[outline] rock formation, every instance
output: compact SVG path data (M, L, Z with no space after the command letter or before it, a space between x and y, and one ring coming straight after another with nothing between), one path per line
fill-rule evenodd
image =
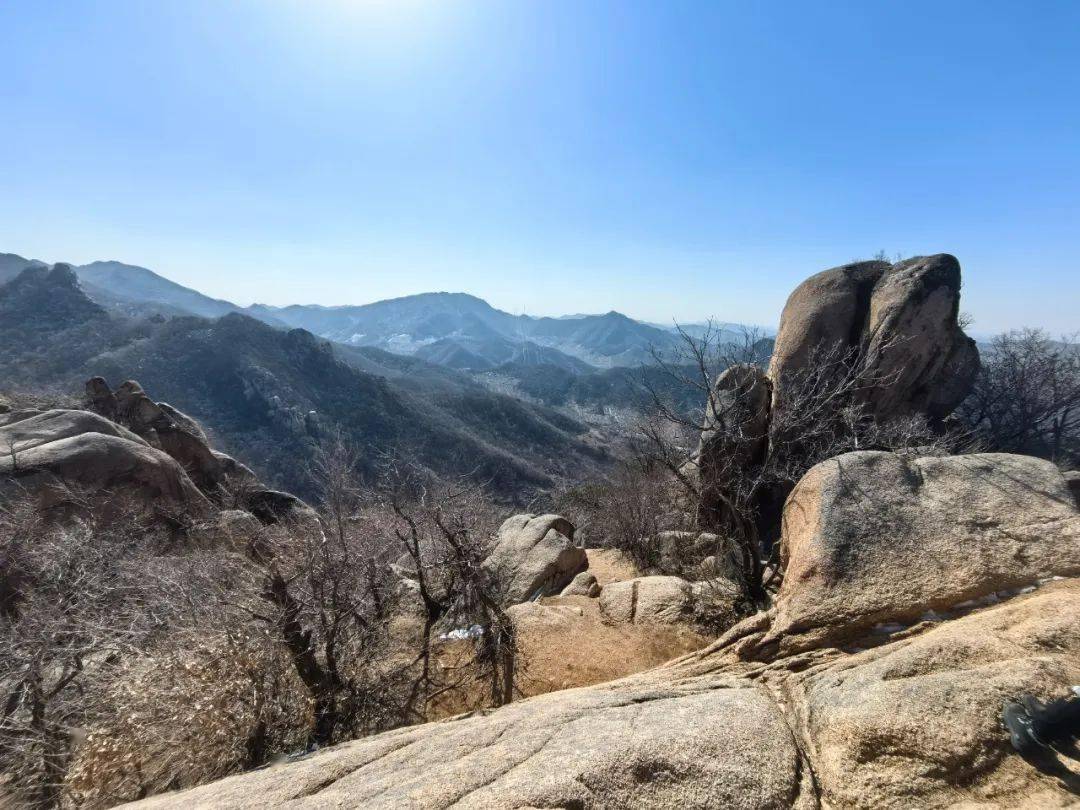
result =
M247 470L241 465L227 463L233 460L211 451L206 435L195 420L166 403L157 403L149 398L138 383L129 379L112 392L103 378L95 377L86 383L86 397L89 407L99 414L125 425L155 448L161 449L179 462L202 490L210 490L224 484L228 475Z
M1048 461L1026 456L995 454L909 459L891 453L867 451L841 455L813 467L794 489L785 506L781 556L786 571L767 630L745 649L749 656L771 656L846 642L878 625L911 622L959 604L1032 585L1049 576L1080 576L1080 514L1063 475Z
M722 372L717 379L708 398L704 423L696 456L696 469L690 471L700 484L700 496L697 506L701 525L715 527L724 526L726 509L724 494L732 489L736 479L746 470L761 464L767 447L772 389L771 382L757 366L735 365Z
M46 506L63 499L63 485L73 485L87 492L123 493L147 504L167 503L205 514L222 499L224 488L233 487L241 497L245 509L265 524L288 519L311 521L315 515L305 503L290 494L266 489L246 466L210 447L204 432L195 420L167 404L153 402L136 382L128 381L113 392L102 378L92 378L86 385L87 410L55 409L44 411L30 409L0 413L0 488L6 491L17 489L38 493Z
M723 532L732 521L732 503L754 516L757 535L767 544L777 537L780 511L792 484L787 480L763 480L748 493L745 484L762 467L767 452L775 467L784 468L786 458L815 453L814 446L825 443L838 414L849 405L883 425L916 416L937 427L969 393L979 369L979 355L974 341L965 335L959 323L960 265L952 255L940 254L892 263L881 261L859 262L827 270L808 278L791 293L783 311L767 375L755 366L732 365L717 378L710 395L695 463L686 472L699 483L698 518L701 526Z
M582 571L576 575L572 581L561 591L560 596L584 596L590 598L597 598L601 594L602 588L598 582L594 574L588 571Z
M557 594L588 566L588 559L584 549L574 544L574 527L569 521L558 515L541 515L521 514L507 519L499 529L496 545L484 563L485 568L496 582L503 604L507 606L530 600L539 596Z
M867 359L865 401L881 420L918 412L936 420L947 416L968 393L980 366L975 342L964 334L958 322L961 277L959 262L949 254L907 259L894 265L881 261L859 262L824 271L804 281L789 297L782 314L769 371L774 411L788 405L789 385L812 359L815 350L837 346L862 353Z
M915 459L874 452L845 455L814 468L791 496L783 543L789 572L772 611L753 616L707 647L653 670L605 684L542 695L495 710L405 729L338 746L301 760L140 803L144 807L348 806L445 808L602 807L774 808L1065 807L1075 803L1078 775L1061 761L1056 769L1030 763L1014 752L1000 720L1003 701L1028 691L1043 698L1064 694L1080 677L1080 515L1063 476L1043 461L1002 455ZM600 600L619 593L622 582L606 584Z
M72 485L91 492L122 490L148 502L155 501L184 506L197 512L205 511L211 504L175 460L126 429L104 418L85 411L55 409L50 411L12 413L0 418L0 488L9 492L19 489L38 493L44 506L48 506L62 499L63 492L56 484Z
M693 595L690 583L676 576L647 576L631 580L611 584L604 588L600 596L600 608L605 620L615 623L677 623L690 620L693 609Z

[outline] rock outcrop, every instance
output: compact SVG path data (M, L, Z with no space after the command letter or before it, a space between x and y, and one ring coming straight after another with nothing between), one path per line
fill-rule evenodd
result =
M574 544L574 527L569 521L558 515L541 515L521 514L507 519L499 529L497 543L483 565L496 583L503 604L508 606L546 595L557 594L572 581L577 574L588 567L588 559L584 549Z
M1053 464L1033 457L995 454L910 459L890 453L866 451L841 455L813 467L791 494L785 508L781 559L786 569L770 630L759 643L766 649L775 644L781 653L842 643L882 623L910 623L924 614L1001 592L1036 584L1040 578L1057 575L1080 576L1080 514L1065 479Z
M93 415L83 412L49 411L0 428L0 442L7 450L0 460L0 488L9 492L20 490L36 493L45 507L63 499L63 485L72 486L91 492L122 491L146 502L159 501L201 512L209 509L210 503L175 460L117 426L110 428L93 424ZM103 427L106 432L78 431L77 427ZM49 435L48 429L55 430L55 437Z
M102 377L94 377L86 383L86 405L96 413L128 428L150 446L162 451L179 463L198 487L210 498L218 497L222 489L231 485L243 490L243 506L263 523L270 524L290 520L311 523L315 518L313 510L300 499L291 494L265 488L250 469L226 454L212 449L204 431L196 420L167 403L153 401L137 382L129 380L112 390Z
M0 490L36 492L46 506L64 500L64 486L74 486L84 491L129 495L146 504L167 503L204 514L225 503L224 489L233 484L246 510L265 524L296 520L313 526L316 516L309 506L291 494L266 489L246 466L210 447L204 432L195 420L166 403L154 403L137 383L129 381L113 392L102 378L92 378L86 385L87 410L68 409L34 410L9 410L0 415Z
M6 455L17 455L39 445L88 433L95 433L124 439L142 445L148 445L143 439L124 427L96 414L86 411L71 409L51 409L46 411L28 410L6 414L0 420L0 447Z
M980 366L975 342L964 334L958 322L961 277L959 262L949 254L908 259L893 265L881 261L859 262L824 271L804 281L790 296L783 311L769 371L773 411L788 405L790 383L803 372L817 350L838 347L860 352L867 358L865 370L867 386L862 394L876 417L887 419L919 412L935 420L947 416L968 393Z
M86 400L93 410L128 427L152 446L162 450L178 461L204 492L224 484L229 472L234 472L243 465L232 466L209 446L205 433L195 420L166 403L157 403L149 398L138 383L130 380L123 383L113 393L103 378L95 377L86 383Z
M912 459L874 452L844 455L812 469L790 498L783 543L788 570L774 609L749 618L707 647L652 670L604 684L546 694L503 707L347 743L295 762L143 802L144 807L344 806L444 808L603 807L869 808L950 807L1037 808L1074 806L1080 773L1064 759L1029 763L1013 750L1001 722L1002 703L1026 692L1045 699L1063 694L1080 679L1080 515L1064 477L1045 461L1005 455ZM521 605L511 611L533 625L575 621L595 600L559 596L566 604ZM641 581L606 583L599 601L643 617ZM694 587L679 580L660 590L676 596L664 605L682 605L694 598Z
M685 473L698 482L697 519L703 528L721 531L754 515L756 533L768 546L778 535L780 513L791 486L786 475L766 475L754 486L749 486L768 458L771 469L786 469L788 458L823 458L831 436L846 435L838 417L843 412L871 418L881 428L908 420L938 427L970 391L980 367L975 341L965 335L959 322L960 265L952 255L940 254L892 263L881 261L859 262L827 270L808 278L793 291L785 304L767 375L754 366L733 365L719 376L711 391L696 457Z

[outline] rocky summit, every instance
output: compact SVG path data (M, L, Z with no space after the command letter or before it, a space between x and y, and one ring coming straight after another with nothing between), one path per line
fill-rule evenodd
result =
M15 684L0 729L0 754L23 769L0 777L0 795L46 806L177 808L311 807L441 808L1060 808L1076 806L1080 776L1075 746L1080 730L1080 488L1065 459L1008 453L975 423L956 429L971 393L1000 371L1001 354L988 353L989 373L959 319L960 264L942 254L896 262L857 262L814 275L790 294L771 359L733 362L701 386L705 406L677 419L686 432L660 454L621 460L624 480L582 481L516 515L481 490L385 450L376 464L335 429L335 415L356 405L348 395L327 416L265 396L273 424L303 437L313 505L275 487L212 443L218 432L130 379L113 387L102 375L86 380L78 401L43 403L15 393L0 403L0 619L15 666L0 661L0 684ZM0 300L45 300L94 331L113 316L86 302L71 269L23 269ZM273 359L281 339L303 369L342 370L331 349L307 334L254 324ZM242 399L281 388L263 364L244 365ZM249 335L253 325L234 312L200 330ZM991 404L1015 395L1015 384L997 384ZM26 335L49 320L29 318Z

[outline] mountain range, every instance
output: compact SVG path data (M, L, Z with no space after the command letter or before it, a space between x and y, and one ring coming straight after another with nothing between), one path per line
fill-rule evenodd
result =
M87 296L108 310L130 316L187 315L214 318L231 313L245 314L278 328L301 328L327 340L348 345L373 347L399 354L413 355L437 364L474 372L487 371L509 363L518 366L551 366L576 374L607 368L632 367L651 362L653 351L668 352L679 342L675 331L634 320L618 312L558 317L515 315L496 309L478 297L462 293L432 292L354 306L293 305L278 308L260 304L244 307L209 297L176 283L145 268L114 261L99 261L73 268ZM28 267L46 267L46 263L12 254L0 254L0 285Z
M0 287L0 389L60 390L70 403L90 376L103 376L112 384L135 378L154 396L192 415L206 426L217 443L254 468L269 483L303 494L310 490L308 471L295 459L310 458L313 446L338 433L363 452L365 472L374 475L384 454L392 452L441 475L467 475L487 483L495 494L518 500L597 470L611 460L602 440L588 426L555 409L490 390L466 374L413 357L392 354L374 347L333 344L303 329L279 329L235 310L215 319L191 315L134 315L104 306L90 297L95 287L67 264L30 263ZM95 277L109 281L109 272Z

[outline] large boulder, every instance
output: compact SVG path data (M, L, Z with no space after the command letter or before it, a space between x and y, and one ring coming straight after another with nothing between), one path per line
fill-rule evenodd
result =
M580 572L589 567L585 550L574 543L574 526L561 516L551 514L543 515L521 514L507 519L500 528L495 546L483 565L496 583L504 605L512 605L542 596L559 593Z
M173 458L143 442L116 435L89 432L36 443L26 449L0 457L0 480L6 490L22 489L39 493L47 505L55 499L56 483L71 485L94 492L107 491L122 491L146 502L159 501L196 510L206 510L210 503Z
M892 266L886 261L867 261L848 264L820 272L804 280L789 296L783 309L770 363L768 375L773 384L773 403L784 399L786 381L795 371L806 367L819 347L848 346L860 341L874 287Z
M785 508L781 555L785 570L770 631L762 642L786 652L849 641L879 624L915 621L928 611L945 611L967 601L1037 583L1042 577L1080 575L1080 514L1065 478L1052 463L1028 456L993 454L912 459L885 452L867 451L841 455L813 467L791 493Z
M145 500L158 499L201 509L207 507L207 502L180 465L168 455L150 446L145 440L126 428L100 415L82 410L54 409L41 412L28 412L0 427L0 474L6 481L5 488L19 488L39 492L48 503L58 494L56 483L70 484L93 492L123 490Z
M14 419L0 426L0 452L7 455L18 454L40 445L86 433L94 433L122 438L140 445L148 446L144 440L129 430L97 414L82 410L53 409L42 412L26 412L22 418Z
M707 464L711 460L721 464L730 462L741 466L756 463L764 451L768 435L771 383L761 368L755 365L736 364L723 371L717 378L708 399L698 453L700 463Z
M615 623L659 623L672 624L691 621L693 615L694 596L691 584L682 578L674 576L646 576L605 586L600 595L600 610L605 620Z
M786 301L769 369L773 411L799 404L791 401L797 382L821 350L835 349L861 353L865 360L865 387L860 394L874 415L883 420L920 413L934 420L947 416L969 392L979 368L978 352L973 340L964 334L958 320L961 277L959 262L949 254L908 259L893 265L879 261L853 263L819 273L800 284Z
M654 626L659 625L679 625L701 633L717 635L728 630L740 620L739 604L741 600L741 591L735 583L723 577L691 583L677 576L647 576L603 586L598 602L603 621L616 625Z

